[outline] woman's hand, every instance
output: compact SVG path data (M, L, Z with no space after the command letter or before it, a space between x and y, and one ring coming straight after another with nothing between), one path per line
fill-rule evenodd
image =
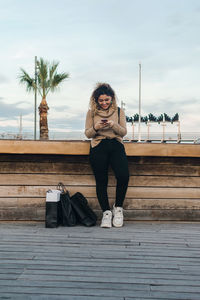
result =
M105 127L108 126L108 122L102 123L104 122L101 121L97 122L94 126L94 128L96 131Z
M112 128L114 124L114 121L113 120L109 120L107 123L108 126Z

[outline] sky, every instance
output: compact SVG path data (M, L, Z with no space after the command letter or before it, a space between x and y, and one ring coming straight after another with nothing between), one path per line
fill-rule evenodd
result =
M138 112L139 84L139 63L141 63L142 71L141 96L143 117L151 113L157 116L165 112L171 117L179 113L181 124L181 130L185 132L198 132L200 125L200 32L200 0L61 0L57 1L49 0L0 0L0 28L1 44L0 51L1 55L0 82L0 133L19 131L19 116L22 115L23 131L34 131L34 94L26 92L25 86L19 84L20 68L24 68L30 75L34 76L34 56L50 61L60 61L58 72L70 72L70 78L63 82L58 92L48 95L47 100L50 109L48 115L49 129L52 133L58 131L65 132L83 130L90 96L97 82L106 82L110 84L117 94L119 107L121 101L125 102L126 115L131 116ZM38 94L38 107L41 100Z

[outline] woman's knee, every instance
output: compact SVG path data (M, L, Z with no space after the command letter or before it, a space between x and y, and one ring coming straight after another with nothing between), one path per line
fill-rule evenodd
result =
M122 172L120 175L119 173L116 177L116 178L118 182L119 183L124 184L128 184L129 180L129 173L125 173L123 174Z
M107 185L108 183L108 176L99 174L96 174L95 176L96 184L99 185Z

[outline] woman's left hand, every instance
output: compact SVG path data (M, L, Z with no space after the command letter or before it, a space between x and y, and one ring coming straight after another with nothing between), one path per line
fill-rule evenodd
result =
M113 120L109 120L107 123L107 124L109 127L113 127L114 123L114 121Z

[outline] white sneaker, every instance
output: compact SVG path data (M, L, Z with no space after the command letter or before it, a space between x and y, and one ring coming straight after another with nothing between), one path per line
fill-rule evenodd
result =
M113 226L118 227L122 227L123 225L123 208L121 207L115 207L115 204L113 207Z
M105 210L107 211L103 212L103 216L100 227L105 228L111 228L112 226L112 212L109 210Z

